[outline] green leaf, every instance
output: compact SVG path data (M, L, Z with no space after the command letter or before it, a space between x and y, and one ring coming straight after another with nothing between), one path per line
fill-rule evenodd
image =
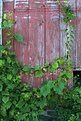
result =
M61 66L65 65L64 64L64 60L59 60L60 67Z
M7 114L6 109L3 108L1 114L2 112L2 116L5 117Z
M11 83L6 87L9 89L13 90L15 86L15 85Z
M14 110L10 110L10 112L9 112L11 116L14 116L15 110L13 109Z
M62 94L62 90L58 87L60 86L56 86L55 84L54 91L58 94Z
M57 61L54 65L54 66L57 70L58 67L58 65Z
M42 69L41 68L41 66L34 66L35 71Z
M19 42L23 42L23 36L21 34L17 33L12 36Z
M0 67L4 66L3 65L3 61L1 59L0 61Z
M9 101L7 101L5 105L5 108L8 109L11 107L12 103Z
M51 88L49 89L53 88L53 81L49 80L48 82L47 80L47 88Z
M40 89L41 96L42 94L45 98L48 94L49 95L50 92L53 87L53 82L51 81L47 81L47 83L40 88Z
M72 73L67 73L67 75L66 75L68 79L71 79L73 77Z
M27 114L26 112L25 114L19 113L17 117L18 121L23 121L25 118L26 120Z
M2 91L3 87L2 83L1 85L0 83L0 91Z
M6 28L8 27L8 23L5 19L3 22L3 27Z
M17 108L22 108L24 106L25 102L23 102L24 100L22 98L21 101L20 99L16 105Z
M5 97L9 96L9 92L7 91L3 91L2 94L2 96L6 96Z
M5 104L6 103L9 101L9 97L3 96L2 100Z
M23 71L30 71L31 70L31 66L30 65L26 65L23 67Z
M56 84L55 82L54 88L53 88L56 93L59 94L63 94L63 90L64 90L66 84L67 83L61 80L63 79L58 79Z
M65 83L64 82L60 82L59 85L60 90L63 91L65 87Z
M6 19L7 19L7 14L4 14L3 18Z
M0 51L6 49L6 46L4 46L0 44Z
M41 77L45 74L41 71L37 71L36 73L35 71L35 77L39 78L37 77Z
M37 103L37 107L38 105L42 110L46 105L47 107L47 101L44 97L43 99L38 101Z
M7 77L8 80L11 80L12 79L12 75L10 74L8 74Z
M11 58L9 57L7 57L7 62L10 63L11 63Z

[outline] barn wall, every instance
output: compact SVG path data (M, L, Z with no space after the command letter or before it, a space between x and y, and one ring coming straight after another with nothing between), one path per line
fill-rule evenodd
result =
M3 4L4 6L4 12L12 12L12 17L14 21L14 32L17 32L22 34L24 38L24 40L22 44L15 41L14 41L13 45L13 49L16 53L17 57L23 64L23 65L27 64L32 66L37 65L42 65L47 62L52 62L54 58L61 57L59 56L64 56L66 52L66 48L65 43L66 41L65 30L67 27L68 26L64 24L63 19L63 15L59 6L56 1L50 0L4 0ZM80 19L81 17L81 4L80 0L68 0L69 3L72 7L77 17L78 18L71 22L72 25L76 25L75 26L74 34L75 32L74 39L74 45L72 49L72 60L75 68L80 68L81 66L81 23ZM50 78L50 79L53 78L53 74L48 74L43 78L38 81L34 81L34 80L38 80L33 76L27 77L23 76L23 78L24 78L34 85L38 85L43 82L43 79ZM6 39L4 39L3 44L5 40Z

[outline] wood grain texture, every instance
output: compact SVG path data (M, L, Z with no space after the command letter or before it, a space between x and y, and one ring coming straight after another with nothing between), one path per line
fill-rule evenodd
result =
M9 1L3 1L3 14L7 14L7 15L11 14L12 21L13 19L14 9L13 5L14 7L14 2L12 1L7 2ZM3 41L2 42L4 46L6 42L6 41L8 38L6 34L8 31L8 30L3 29L2 33L3 37ZM12 43L12 49L13 47L13 41ZM13 27L12 28L13 30Z
M77 52L76 54L77 45L76 32L77 32L76 27L77 27L76 24L76 18L70 22L69 21L69 25L75 26L74 31L73 29L74 34L73 47L72 45L71 52L71 59L73 63L75 69L76 67L77 61L76 57L77 59ZM76 15L77 13L77 9L76 5L77 1L75 0L69 0L69 5L73 6L72 7L73 13L74 11L75 16L78 16Z
M30 15L29 24L29 64L33 66L36 65L40 65L44 64L44 10L41 4L42 4L42 0L40 5L40 3L38 4L36 4L36 1L30 0L29 7L29 17Z
M22 65L28 64L26 65L31 65L32 67L36 65L42 65L46 62L52 62L54 59L55 58L62 56L64 56L66 53L66 47L65 43L66 41L65 30L67 27L63 21L63 14L59 6L56 1L50 0L15 0L14 3L14 7L13 5L13 1L11 0L6 0L3 2L4 8L4 12L6 12L6 13L10 11L13 13L14 19L14 24L15 22L14 28L14 32L20 33L23 35L24 39L23 43L19 43L15 41L14 42L13 47L18 59L24 64ZM75 34L74 41L74 45L72 49L72 60L75 68L81 67L81 1L79 0L68 0L68 2L72 7L73 10L77 16L77 19L76 19L68 24L72 25L76 25L74 26L76 27L74 32ZM49 79L53 79L57 78L57 76L58 72L54 73L47 73L44 77L39 79L34 77L34 75L30 75L29 77L22 75L22 77L24 80L37 87L43 82L43 80ZM3 43L5 43L5 39L4 38Z
M77 54L76 61L76 66L77 68L81 68L81 1L79 0L77 0L77 30L76 28L77 32L76 30L77 34L77 38L76 39L77 43L75 44L77 44L76 49L76 56ZM79 20L80 20L80 21L79 22Z
M14 15L15 22L15 26L14 31L15 33L19 33L22 34L22 35L24 39L25 40L21 43L17 43L19 42L14 41L14 50L16 51L18 59L22 62L23 62L24 65L29 63L28 57L29 53L29 47L28 49L29 41L29 34L28 36L29 31L28 28L29 24L28 15L28 11L26 11L20 12L19 10L19 12L15 10L15 14L14 12L15 16Z
M47 4L45 9L46 23L46 30L45 28L46 34L46 62L52 62L54 58L55 58L59 57L60 49L60 30L59 32L60 27L60 23L59 19L60 21L59 14L59 7L58 6L55 2L51 4Z

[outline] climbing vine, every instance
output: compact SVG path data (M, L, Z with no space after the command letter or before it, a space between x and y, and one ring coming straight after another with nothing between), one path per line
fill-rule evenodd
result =
M57 2L60 6L62 12L64 16L63 20L64 22L67 26L66 30L65 28L66 38L66 43L65 41L66 47L66 51L67 57L71 57L71 53L73 45L74 39L74 30L75 26L69 24L75 19L76 16L73 11L71 6L69 4L67 0L64 0L63 3L59 0L57 0Z
M1 45L0 46L0 54L1 52L3 56L0 56L0 117L1 121L13 121L11 120L20 121L40 121L40 115L45 114L45 109L49 107L48 101L51 101L52 98L53 100L55 95L60 96L62 96L64 93L67 86L67 81L72 78L72 72L71 74L72 66L72 62L65 57L58 58L54 60L51 64L49 63L47 63L41 66L34 66L33 68L29 65L22 66L17 60L14 52L11 52L11 43L15 38L18 42L22 42L23 40L23 38L19 33L13 34L11 28L13 25L12 19L7 19L7 15L5 14L3 17L3 23L2 28L4 29L8 28L9 32L8 30L7 36L8 34L8 39L5 46ZM46 73L50 72L54 73L59 70L60 70L60 72L56 80L45 80L45 82L39 89L35 88L34 88L30 85L26 83L25 84L21 84L21 77L20 73L26 74L28 76L32 74L37 78L39 78L43 77ZM64 22L67 23L73 20L74 15L72 9L65 4L63 5L65 6L61 5L64 12ZM73 31L73 27L69 25L66 31L67 40L66 45L68 50L70 50L71 40L73 43L73 34L71 34ZM68 13L69 10L69 15Z

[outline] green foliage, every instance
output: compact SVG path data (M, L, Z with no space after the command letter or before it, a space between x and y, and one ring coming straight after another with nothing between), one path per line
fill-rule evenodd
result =
M71 5L68 4L68 0L64 0L63 3L59 0L57 0L58 4L59 4L62 11L64 15L64 19L63 19L65 23L68 23L75 19L76 16L75 15L72 9Z
M70 58L71 55L72 47L73 47L74 37L74 27L72 26L67 26L67 29L65 30L66 34L66 44L65 42L67 50L67 54Z
M54 100L55 95L63 95L64 90L65 90L67 84L67 80L70 78L72 78L72 76L70 73L70 72L72 68L72 63L64 57L58 58L54 60L54 63L50 64L46 64L42 66L35 66L33 69L32 67L28 65L22 66L21 65L16 59L14 53L2 48L1 52L5 55L4 56L0 56L0 95L0 119L4 121L6 118L6 121L12 120L21 121L40 121L39 116L40 115L44 114L45 112L46 107L49 107L49 103L52 99L53 98ZM28 74L32 74L34 73L36 77L41 77L40 71L41 72L44 74L47 72L49 72L49 68L50 68L50 72L54 72L58 70L59 69L61 69L61 71L57 79L55 80L50 80L45 81L45 85L44 83L39 89L34 88L26 83L27 84L21 84L21 78L19 74L21 72ZM55 62L55 67L54 65Z
M6 47L2 45L0 45L0 52L5 49L6 49Z
M74 86L71 90L65 89L64 91L64 95L59 95L55 94L52 98L52 95L49 101L48 99L49 108L51 109L50 114L53 118L54 121L81 121L81 86L80 84L78 85L74 85Z
M40 90L35 88L31 88L33 87L27 84L21 84L21 78L19 74L20 70L22 70L22 66L21 65L15 58L15 57L12 52L7 52L7 55L1 56L0 57L0 119L4 121L8 121L12 120L19 121L38 121L38 115L44 113L44 109L46 105L47 107L47 102L41 94L40 95Z
M6 15L8 14L4 14L3 18L2 29L7 29L7 33L6 33L8 38L7 42L9 39L9 41L13 41L14 39L19 42L23 42L23 36L21 34L17 33L13 34L13 29L12 31L13 24L13 20L11 16L12 16L11 12L10 14Z
M75 14L74 14L72 9L70 5L67 4L63 6L62 9L64 13L64 22L66 23L70 22L75 19Z
M50 81L50 80L46 82L40 89L41 96L42 95L45 97L49 95L51 92L52 87L53 89L53 81Z
M76 16L73 10L72 9L71 5L69 5L68 0L64 0L63 3L59 0L57 0L58 4L59 4L62 11L64 17L63 20L66 25L67 25L67 29L65 30L66 36L66 43L65 41L66 46L67 54L66 52L67 57L71 57L71 53L73 45L74 39L74 28L76 28L72 25L69 24L76 18Z
M36 78L37 77L40 78L38 77L43 77L44 74L48 72L55 72L60 69L61 71L60 72L60 76L58 77L62 77L62 81L63 79L63 75L66 75L64 77L67 79L72 78L72 74L68 72L72 70L72 62L69 60L67 60L66 56L64 57L57 58L53 61L54 62L50 64L49 62L49 64L45 64L41 66L36 66L33 68L29 65L27 65L23 66L23 67L22 71L27 75L34 74Z
M72 78L72 74L71 72L72 68L72 64L70 60L66 60L68 59L65 57L58 58L54 60L54 62L50 64L48 63L47 63L42 66L34 66L34 68L33 68L29 65L22 66L16 59L15 56L14 52L11 52L11 41L15 38L18 42L22 42L23 40L23 38L19 33L13 34L11 28L13 26L13 22L12 19L8 19L6 14L4 14L3 21L4 19L2 28L4 29L8 28L8 30L9 30L7 34L9 38L6 42L6 46L0 45L0 54L1 52L3 56L0 56L0 117L1 121L40 121L39 116L45 113L45 109L47 109L53 107L54 107L55 111L54 114L56 117L56 112L58 112L59 110L59 115L57 120L55 118L55 121L59 121L60 120L61 121L61 119L65 121L65 115L67 115L66 119L68 119L68 121L79 121L78 119L80 119L80 92L81 92L79 88L80 87L78 87L70 92L71 91L67 91L67 81ZM59 71L60 69L60 72L57 79L55 80L46 80L45 82L39 89L35 88L28 84L27 83L21 84L21 79L20 72L24 73L29 76L29 75L33 74L38 78L45 76L43 75L49 72L54 72ZM73 109L71 110L66 107L70 106ZM73 118L74 118L78 120L73 120ZM64 94L68 94L66 95L64 97ZM76 109L76 112L73 110ZM61 112L61 109L62 110L64 111ZM72 106L71 104L72 102ZM78 105L79 103L79 107Z
M72 64L70 60L68 60L64 57L60 58L61 59L57 58L55 61L55 64L57 62L58 63L58 67L59 67L64 70L61 70L59 74L57 79L55 80L51 80L47 81L49 80L45 81L45 83L41 86L40 91L40 93L46 98L48 103L48 107L52 107L53 109L53 105L56 106L60 107L58 106L59 100L61 105L62 101L61 103L62 99L61 99L67 90L68 86L67 88L67 80L71 79L72 77L72 73L71 72L72 68Z
M13 38L14 38L19 42L23 42L23 36L21 34L17 33L15 34L13 34Z
M13 21L11 17L11 15L10 13L7 17L7 14L4 14L3 18L2 29L9 28L11 28L13 25Z

